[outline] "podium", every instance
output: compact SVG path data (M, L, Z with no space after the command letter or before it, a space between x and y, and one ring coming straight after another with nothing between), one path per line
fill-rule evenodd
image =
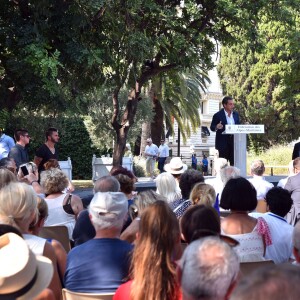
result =
M258 124L260 125L250 125L246 124L248 125L225 125L225 130L222 134L233 134L234 136L234 166L240 169L240 175L244 177L248 176L247 175L246 163L247 161L247 139L246 135L249 134L261 134L265 132L264 129L264 125Z

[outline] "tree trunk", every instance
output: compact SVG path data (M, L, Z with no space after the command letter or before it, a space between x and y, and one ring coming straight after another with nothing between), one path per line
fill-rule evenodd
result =
M161 76L159 76L154 79L152 86L152 94L151 92L153 107L154 114L154 118L151 124L151 135L154 145L155 143L158 147L160 144L160 140L165 137L164 130L164 114L163 109L161 105L161 99L162 83Z
M134 122L134 119L136 114L137 106L139 98L139 88L137 83L137 87L129 92L126 108L121 119L121 122L118 121L119 115L119 102L118 98L120 87L115 89L112 97L113 99L113 104L114 110L111 123L116 133L116 139L114 147L113 160L113 167L117 167L122 165L122 160L125 150L126 142L128 134L130 128Z
M142 125L142 132L141 139L140 154L143 154L146 146L146 142L147 138L151 137L151 127L150 122L144 122Z

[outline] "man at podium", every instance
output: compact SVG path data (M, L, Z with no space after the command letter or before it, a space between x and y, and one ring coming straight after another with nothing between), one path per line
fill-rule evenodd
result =
M225 158L230 161L230 165L234 165L234 135L230 134L222 134L225 130L225 125L236 125L240 124L239 115L234 109L234 102L233 98L229 96L225 96L222 101L223 108L218 112L214 114L211 124L210 129L216 132L215 147L219 152L219 157Z

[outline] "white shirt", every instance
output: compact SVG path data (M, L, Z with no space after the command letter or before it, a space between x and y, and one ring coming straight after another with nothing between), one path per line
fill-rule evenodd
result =
M266 246L266 251L265 258L273 261L277 264L286 262L293 257L292 252L293 248L292 239L293 230L293 226L287 223L285 219L277 215L269 212L263 214L255 213L248 214L256 218L263 217L267 223L269 227L272 239L272 245Z
M169 155L169 149L168 145L164 144L161 144L158 149L159 156L162 157L168 157Z
M226 110L224 110L225 112L225 114L228 126L229 125L234 125L235 123L233 116L233 112L231 112L230 117Z
M265 197L267 193L274 185L271 183L265 180L263 176L261 176L253 175L253 178L248 179L253 185L255 188L257 192L257 199L260 200L265 199Z
M145 150L145 154L147 154L151 156L157 156L158 154L158 147L156 145L152 143L151 145L146 145Z

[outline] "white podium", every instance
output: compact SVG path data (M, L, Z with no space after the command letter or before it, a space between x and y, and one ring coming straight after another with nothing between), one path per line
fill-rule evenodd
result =
M247 139L246 135L255 133L256 134L261 134L265 132L264 129L264 125L250 125L246 124L248 125L225 125L225 130L222 134L234 134L234 166L240 169L240 175L244 177L248 176L247 175L246 163L247 161Z

